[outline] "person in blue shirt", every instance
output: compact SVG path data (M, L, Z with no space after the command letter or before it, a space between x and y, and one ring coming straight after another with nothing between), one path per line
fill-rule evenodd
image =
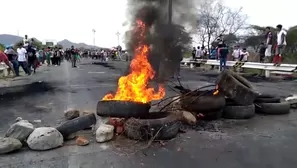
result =
M211 46L209 57L209 59L217 59L217 48L216 50L215 46ZM212 71L214 69L214 65L212 65L211 68Z

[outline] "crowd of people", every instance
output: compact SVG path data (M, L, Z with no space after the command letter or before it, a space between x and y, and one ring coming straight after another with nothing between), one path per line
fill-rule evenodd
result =
M232 46L232 53L230 48L225 42L222 38L219 38L215 44L214 42L209 51L203 46L193 47L192 54L193 59L215 59L220 60L220 69L221 71L226 68L226 63L228 59L234 61L247 62L250 55L246 48L239 45ZM279 66L282 60L283 55L286 44L286 31L284 30L282 25L277 25L276 28L277 31L276 34L273 33L270 27L266 27L264 34L265 34L265 38L263 38L263 42L261 42L259 52L260 62L265 63L273 63L277 66Z

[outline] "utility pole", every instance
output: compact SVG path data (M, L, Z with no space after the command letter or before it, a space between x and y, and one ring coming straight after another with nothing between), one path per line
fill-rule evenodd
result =
M168 23L169 25L172 24L172 0L168 0Z
M119 39L120 35L119 31L116 33L118 46L120 46L120 44Z
M96 46L95 40L95 36L96 30L94 29L92 29L93 35L93 46Z

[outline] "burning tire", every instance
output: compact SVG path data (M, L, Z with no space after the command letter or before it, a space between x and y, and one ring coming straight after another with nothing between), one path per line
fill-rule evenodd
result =
M254 104L243 106L236 103L232 101L228 100L227 99L226 106L224 107L223 114L223 118L230 119L249 119L255 116L255 106Z
M287 102L283 102L279 103L256 103L255 105L256 109L256 113L266 114L269 115L275 115L288 114L290 111L290 104Z
M266 94L260 94L262 95L258 95L254 102L255 103L279 103L281 102L280 98L272 95Z
M149 114L150 105L148 102L147 104L138 102L126 101L109 100L107 101L99 101L97 105L97 115L104 117L109 117L128 118L132 117L137 118L143 117Z
M69 135L77 132L84 129L88 128L92 125L96 123L96 118L94 113L88 115L76 118L72 120L66 122L57 127L56 129L63 135L64 139L68 137Z
M153 112L155 113L150 113L144 118L139 119L133 118L127 120L124 125L125 133L127 137L132 139L139 140L148 140L152 138L156 140L168 140L173 138L177 136L179 129L181 125L181 121L177 120L179 119L177 115L175 114L164 112Z
M249 105L253 104L253 103L256 98L258 94L254 89L253 87L246 79L239 75L231 71L227 70L224 70L219 76L216 82L218 86L220 91L221 91L228 97L236 102L241 105Z
M224 95L220 93L216 95L213 95L214 91L215 90L208 90L204 91L198 91L192 94L188 95L184 95L184 98L181 99L181 106L184 110L192 112L196 112L203 113L217 111L222 110L225 105L225 99Z

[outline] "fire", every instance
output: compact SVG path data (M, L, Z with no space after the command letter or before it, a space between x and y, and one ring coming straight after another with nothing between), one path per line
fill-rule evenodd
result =
M153 100L157 100L162 99L165 95L165 89L161 84L156 92L154 88L148 86L150 80L154 79L155 72L149 62L147 57L148 55L149 49L148 45L143 44L139 44L139 45L135 50L135 58L131 61L130 66L130 73L126 76L122 76L118 81L118 86L117 90L115 94L108 94L104 96L102 100L112 100L131 101L138 102L147 103ZM135 31L139 33L140 38L144 37L146 26L142 21L138 20L136 23L137 25Z
M219 93L219 89L218 91L219 87L220 86L216 85L215 90L213 93L213 95L218 95Z

